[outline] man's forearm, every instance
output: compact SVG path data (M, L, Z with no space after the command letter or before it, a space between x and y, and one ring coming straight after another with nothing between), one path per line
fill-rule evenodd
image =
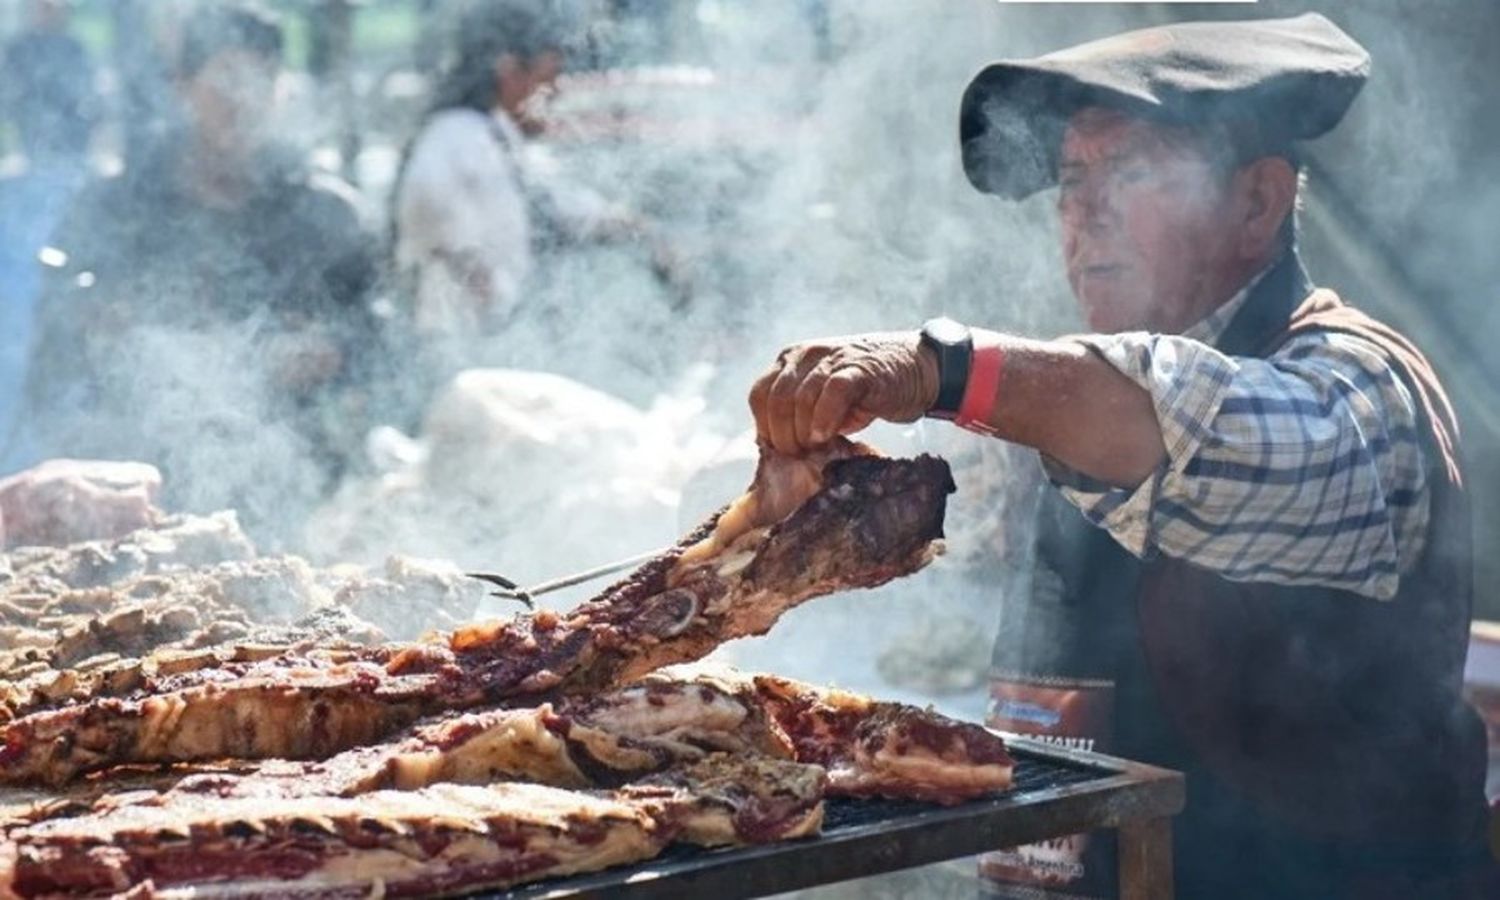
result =
M996 436L1035 448L1092 479L1122 487L1138 486L1167 457L1151 394L1077 341L1035 341L992 332L975 331L976 346L991 342L1003 351L994 405L985 413L980 371L972 373L966 398L978 407L959 411L976 424L982 418ZM751 389L749 399L759 438L781 453L798 456L825 444L833 435L854 433L877 419L909 423L931 411L939 395L938 355L913 332L886 332L815 340L787 346Z
M1034 448L1080 473L1115 486L1131 488L1148 478L1167 456L1150 394L1082 344L1066 340L1038 341L990 332L975 332L976 341L992 341L1000 345L1004 356L1001 384L987 424L1002 438Z

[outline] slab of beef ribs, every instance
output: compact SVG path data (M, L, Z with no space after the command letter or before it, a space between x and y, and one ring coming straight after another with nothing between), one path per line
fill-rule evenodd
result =
M783 730L798 761L820 765L828 771L830 793L845 796L873 796L924 801L950 805L1010 787L1014 765L1001 737L977 725L950 719L929 709L876 700L850 692L810 685L773 675L755 675L748 680L766 715Z
M859 445L843 442L817 457L795 460L765 454L748 493L658 558L565 615L544 610L506 622L459 629L440 642L275 654L265 659L217 659L186 671L153 669L122 690L72 693L60 706L36 709L0 727L0 782L61 784L89 770L129 763L186 762L217 759L319 759L385 738L425 715L498 703L521 704L559 695L595 693L646 674L662 665L697 660L728 639L763 633L787 610L812 597L858 587L873 587L922 568L940 551L946 497L954 488L946 463L934 457L886 459Z
M132 771L91 777L64 795L0 806L0 896L77 896L145 890L151 896L217 897L427 895L513 884L651 858L673 840L708 846L767 842L815 834L822 823L824 796L880 796L951 803L1008 787L1011 763L998 736L928 711L776 678L717 670L711 674L662 673L598 695L566 697L536 706L447 713L389 741L349 750L322 761L272 760L213 772Z
M481 784L507 780L520 780L567 788L609 788L720 753L775 759L792 759L791 744L753 698L709 683L653 680L588 697L575 697L527 708L504 708L449 714L422 722L388 742L353 748L322 761L273 760L259 763L251 771L187 775L172 787L172 791L227 797L351 796L382 789L414 790L442 782Z
M793 762L717 754L607 793L588 793L514 782L489 785L436 784L413 791L380 790L349 797L227 797L175 792L91 814L40 822L11 831L0 850L0 893L10 897L102 896L147 887L153 895L209 897L346 897L438 895L487 887L495 888L649 859L675 839L708 846L781 840L816 833L822 818L822 770Z
M721 671L684 678L666 674L590 697L572 697L530 708L505 708L449 714L419 724L390 741L349 750L322 761L271 760L247 770L186 775L169 788L173 792L228 797L352 796L379 790L415 790L438 783L483 784L513 779L567 788L609 788L726 752L739 757L790 760L827 770L831 796L867 796L954 803L1008 788L1012 765L1001 738L977 726L908 705L877 701L847 692L818 688L778 677Z
M351 750L322 762L271 761L250 771L190 775L164 790L136 789L14 820L0 849L0 885L23 897L117 892L150 883L156 891L191 888L194 896L361 896L377 887L394 896L500 886L651 858L673 839L707 846L773 841L817 833L825 794L955 802L1009 786L1010 763L1000 739L981 729L923 710L765 676L718 673L689 680L660 675L621 689L532 708L450 714L389 743ZM613 785L607 794L559 791ZM544 782L533 789L511 780Z

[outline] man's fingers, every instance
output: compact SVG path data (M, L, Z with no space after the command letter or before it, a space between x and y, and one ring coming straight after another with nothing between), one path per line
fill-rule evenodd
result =
M839 429L839 435L850 435L861 431L875 422L878 417L872 414L863 411L856 407L851 412Z
M771 444L779 452L790 455L798 455L800 451L795 432L795 408L798 389L805 375L795 366L786 366L779 372L771 386L767 403L767 422Z
M836 435L849 432L845 427L856 416L858 403L867 386L864 373L851 367L836 370L823 380L820 391L811 411L809 423L810 441L815 444L825 443Z
M769 439L770 433L768 418L768 407L771 387L780 371L780 362L772 366L756 380L749 393L749 403L755 423L757 436L762 439Z
M776 361L751 387L749 401L759 438L782 454L799 455L845 431L854 413L853 402L866 387L867 374L854 367L841 367L841 356L835 347L817 342L790 346L779 354Z
M836 364L833 356L828 356L810 370L799 385L794 408L794 432L798 445L806 450L825 442L826 438L821 439L815 436L813 428L813 416L815 407Z

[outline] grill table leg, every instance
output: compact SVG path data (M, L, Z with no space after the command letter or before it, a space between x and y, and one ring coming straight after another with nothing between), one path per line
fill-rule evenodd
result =
M1172 842L1171 819L1165 817L1120 826L1118 833L1119 884L1121 900L1169 900L1173 897Z

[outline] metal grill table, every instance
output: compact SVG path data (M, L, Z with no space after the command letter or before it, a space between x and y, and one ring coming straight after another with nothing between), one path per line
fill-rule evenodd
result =
M540 883L486 897L525 900L548 898L736 898L760 896L917 866L1096 829L1117 829L1121 900L1162 900L1172 895L1170 817L1181 811L1185 801L1181 774L1099 754L1061 748L1007 734L1007 743L1016 762L1013 788L1003 794L948 808L911 802L836 799L827 801L824 827L819 838L721 850L675 847L647 863Z

